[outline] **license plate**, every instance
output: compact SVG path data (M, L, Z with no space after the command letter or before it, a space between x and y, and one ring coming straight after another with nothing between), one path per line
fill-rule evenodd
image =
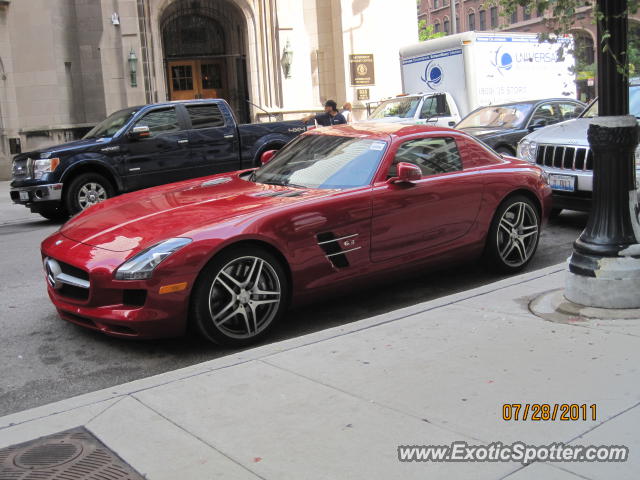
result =
M29 193L26 191L20 191L19 193L19 197L21 201L28 201L29 199Z
M549 174L549 183L552 189L557 190L573 192L575 189L576 177L571 175Z

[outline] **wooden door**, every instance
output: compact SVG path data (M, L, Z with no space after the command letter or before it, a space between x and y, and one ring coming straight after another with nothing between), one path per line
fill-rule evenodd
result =
M183 61L172 61L168 63L168 72L170 95L171 100L187 100L197 98L198 93L198 77L193 78L197 71L197 62L192 60L187 60Z
M202 60L197 62L197 69L199 80L199 98L227 98L226 75L225 60Z

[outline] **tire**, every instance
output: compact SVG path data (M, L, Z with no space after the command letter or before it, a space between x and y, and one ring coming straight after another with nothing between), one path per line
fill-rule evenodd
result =
M201 273L195 285L191 300L191 321L197 332L206 339L218 344L231 347L241 347L257 342L266 335L283 316L287 308L290 287L285 271L279 260L269 252L259 247L239 246L225 250L211 260ZM266 302L259 305L255 302Z
M98 203L114 196L116 191L110 181L101 174L93 173L83 173L74 178L69 184L65 193L65 205L68 212L73 215L85 209L94 204Z
M502 155L514 156L516 154L515 153L511 148L503 146L502 146L495 149L496 152Z
M56 207L49 207L43 208L37 212L40 215L44 218L48 220L58 222L68 220L69 216L65 209L61 205Z
M485 259L489 267L493 270L506 273L512 273L520 271L528 264L535 253L538 245L540 232L540 218L538 210L532 201L521 195L515 195L504 200L497 210L492 221L487 237L487 241L485 249Z

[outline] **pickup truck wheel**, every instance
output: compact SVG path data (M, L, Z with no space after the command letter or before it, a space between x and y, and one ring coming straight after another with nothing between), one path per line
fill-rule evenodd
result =
M84 173L73 179L66 190L65 201L68 211L72 214L77 213L93 205L101 202L115 195L115 190L109 181L102 175L95 173Z
M537 209L530 199L520 195L516 195L505 200L499 207L495 214L487 236L487 242L485 250L485 259L491 269L507 273L517 272L523 269L532 258L537 248L540 234L540 219Z
M59 207L49 207L40 209L37 213L47 220L56 221L63 221L69 218L69 214L62 207L58 206Z
M193 325L203 337L215 343L232 347L240 347L256 342L269 332L286 311L289 288L286 274L278 259L268 252L260 248L241 246L224 251L213 259L201 273L193 291L191 305L191 317Z

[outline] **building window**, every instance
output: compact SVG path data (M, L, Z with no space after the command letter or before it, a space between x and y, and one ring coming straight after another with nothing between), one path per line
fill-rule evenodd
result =
M439 0L433 0L433 9L438 9L440 5L439 4Z
M497 7L491 7L490 10L491 24L491 28L494 29L498 27L498 11Z
M470 31L474 31L476 27L475 26L475 13L471 12L473 13L469 13L468 18L468 30Z
M456 32L451 32L453 33L457 33L461 31L462 29L462 27L460 23L460 20L457 14L456 16Z
M536 16L538 17L543 16L544 12L544 8L539 5L538 6L536 9Z
M444 32L447 36L448 35L450 30L449 29L449 20L447 19L445 19L443 24Z
M523 20L529 20L531 17L531 13L528 7L524 7L523 10Z
M511 24L514 24L518 22L518 14L517 7L512 14L511 17Z
M486 11L483 10L479 12L479 26L481 31L485 31L486 29Z
M434 25L434 33L439 33L440 31L441 26L439 22L436 22Z

